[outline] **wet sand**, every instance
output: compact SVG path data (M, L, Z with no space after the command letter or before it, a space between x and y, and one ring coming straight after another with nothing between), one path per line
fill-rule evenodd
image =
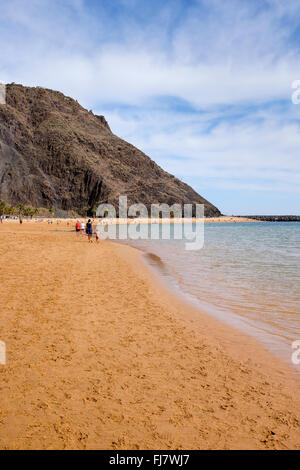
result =
M7 365L0 365L0 449L300 449L300 423L299 382L286 365L267 353L261 345L249 337L199 312L162 289L156 279L143 263L137 250L109 242L88 244L85 236L76 236L64 222L58 224L33 223L5 223L0 226L1 294L0 340L5 341L7 349Z

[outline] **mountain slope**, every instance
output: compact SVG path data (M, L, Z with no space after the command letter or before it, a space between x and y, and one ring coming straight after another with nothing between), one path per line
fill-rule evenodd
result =
M163 170L141 151L113 134L103 116L97 116L81 107L76 101L58 92L41 88L31 88L13 84L7 86L6 105L0 105L0 198L11 204L21 203L41 207L81 211L85 207L93 208L103 201L117 205L119 195L128 195L128 204L143 203L149 208L152 203L204 203L206 216L220 216L219 210L203 198L187 185Z

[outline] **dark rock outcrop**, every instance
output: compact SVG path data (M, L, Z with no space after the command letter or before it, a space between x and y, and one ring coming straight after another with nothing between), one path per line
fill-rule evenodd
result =
M244 217L250 219L254 219L259 221L272 222L300 222L300 216L292 215L274 215L270 216L266 215L262 215L258 216L236 216L239 217Z
M140 202L149 208L152 203L201 203L205 204L205 216L220 216L219 210L199 195L189 186L163 170L153 161L141 151L112 133L104 116L97 116L81 107L76 101L58 92L41 88L31 88L12 84L7 86L7 101L5 105L0 105L0 198L11 204L21 203L41 207L81 211L85 207L92 208L103 202L117 204L119 195L128 195L128 204Z

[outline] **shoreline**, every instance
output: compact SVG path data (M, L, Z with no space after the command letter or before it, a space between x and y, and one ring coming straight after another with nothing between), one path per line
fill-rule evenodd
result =
M62 223L70 223L75 224L78 219L86 222L88 219L97 220L101 223L105 221L110 225L117 224L115 225L126 224L136 224L140 223L144 224L159 223L198 223L263 223L263 221L245 217L229 216L212 217L198 218L199 219L193 218L130 218L126 219L118 218L105 218L99 219L85 216L83 217L79 216L75 218L68 218L44 217L34 217L33 219L23 218L23 222L28 223L47 223L49 219L53 223L61 224ZM19 223L18 219L14 220L12 219L4 220L3 223Z
M181 292L177 293L159 273L147 260L143 259L145 255L152 255L154 254L142 251L139 248L114 242L118 246L125 246L132 250L135 250L137 258L136 263L142 265L136 269L141 273L144 270L143 274L150 282L155 289L160 300L164 299L165 305L175 304L177 311L179 305L181 312L179 318L191 325L195 328L203 330L204 322L210 330L216 332L218 329L218 337L220 338L222 333L226 336L225 343L229 345L236 345L239 350L235 357L242 357L246 362L252 354L257 362L268 363L273 372L278 373L278 377L285 373L291 377L293 382L294 381L300 385L300 377L297 370L290 365L287 361L270 351L264 344L249 333L243 331L237 326L230 322L225 322L214 315L209 313L203 309Z
M56 232L55 225L40 232L34 224L11 226L4 224L0 228L2 262L8 269L0 274L6 306L0 320L0 339L7 342L8 364L0 367L1 386L0 395L0 448L107 449L299 449L300 408L297 399L299 381L286 365L272 356L257 341L209 316L167 292L142 259L139 251L129 246L105 241L91 246L73 233Z
M172 281L172 275L165 264L159 256L150 251L142 250L138 247L133 245L127 245L132 246L140 252L142 261L151 272L158 283L172 296L172 295L201 313L212 318L219 323L225 325L238 331L242 334L253 339L268 352L267 353L284 363L288 370L295 374L300 380L300 367L291 364L291 358L292 350L279 336L274 341L274 336L270 333L266 333L261 324L254 322L250 324L246 317L242 315L240 310L239 314L233 312L229 309L224 311L207 300L201 301L192 295L181 290L176 289Z

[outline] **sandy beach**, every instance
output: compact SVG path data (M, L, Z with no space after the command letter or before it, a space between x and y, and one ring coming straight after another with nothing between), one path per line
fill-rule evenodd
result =
M153 217L149 218L144 218L140 217L136 218L129 218L125 219L117 218L106 218L105 223L109 225L130 224L146 224L153 223L151 224L164 223L193 223L191 222L198 223L253 223L258 222L257 220L244 217L224 216L219 217L193 218L157 218ZM70 219L70 221L75 221L75 219ZM102 223L104 223L104 219L102 219Z
M1 295L0 338L7 345L7 364L0 366L0 449L300 449L300 425L299 380L288 366L271 355L256 341L198 311L163 289L155 277L142 261L139 252L133 248L106 241L88 244L85 236L76 236L71 225L41 222L22 223L6 222L0 225Z

